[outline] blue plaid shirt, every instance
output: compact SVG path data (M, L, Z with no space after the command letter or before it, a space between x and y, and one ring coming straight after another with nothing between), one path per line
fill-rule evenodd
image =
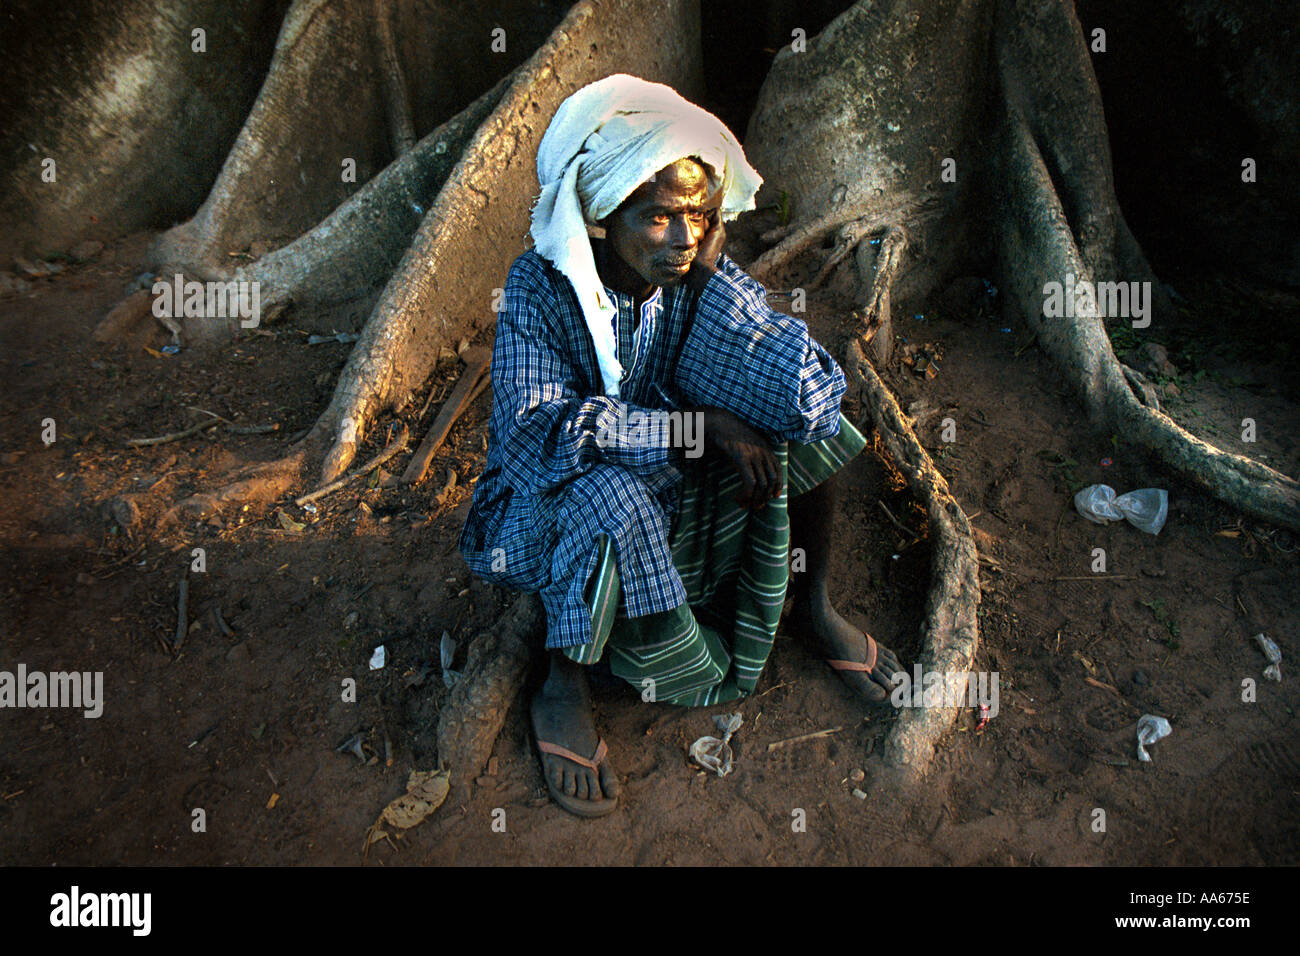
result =
M680 451L626 438L616 423L631 412L705 404L727 408L775 441L814 442L837 434L845 381L842 371L799 320L768 308L765 289L723 254L699 298L684 284L658 289L645 304L634 335L634 296L608 289L618 311L614 321L618 357L624 368L618 399L605 396L592 340L570 281L531 249L515 260L508 275L492 360L493 403L487 461L458 545L473 573L493 582L540 593L547 612L548 648L586 644L592 637L582 590L596 563L595 535L613 535L628 617L674 609L686 600L667 543L678 501Z

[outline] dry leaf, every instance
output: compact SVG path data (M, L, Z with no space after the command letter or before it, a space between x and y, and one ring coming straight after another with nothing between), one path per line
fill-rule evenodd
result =
M296 521L290 517L287 513L282 510L278 512L278 519L281 527L288 531L299 532L305 530L306 525Z
M407 782L407 792L394 800L385 808L372 828L367 844L374 842L376 833L382 834L381 825L386 824L399 829L407 829L417 825L435 811L445 800L449 792L449 773L445 771L412 771Z

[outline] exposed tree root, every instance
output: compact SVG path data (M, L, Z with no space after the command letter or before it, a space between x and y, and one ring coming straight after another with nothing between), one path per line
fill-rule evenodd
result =
M922 628L922 648L919 662L924 670L947 674L968 673L978 645L977 609L980 599L977 553L969 521L891 393L876 372L865 350L874 348L889 331L889 292L901 265L907 237L901 227L889 227L884 234L855 337L849 343L846 369L849 378L859 389L874 426L908 482L911 492L926 508L933 547L930 584ZM880 752L883 766L873 775L872 785L892 788L915 785L920 780L933 755L936 741L953 723L961 706L945 700L942 707L903 707Z
M864 403L889 452L906 477L912 493L925 505L933 544L930 585L922 625L922 652L918 661L926 672L949 674L968 673L978 645L977 609L980 599L977 553L968 519L914 433L905 415L862 351L858 339L850 343L846 370L862 391ZM944 702L944 706L902 708L881 749L882 766L873 777L872 784L892 789L917 784L928 766L939 738L951 727L961 707Z
M300 479L304 465L308 459L311 446L305 438L284 457L271 462L243 468L232 482L217 490L195 494L180 501L163 514L158 525L164 529L175 526L185 521L195 521L220 513L228 508L249 505L267 504L287 494Z
M265 82L208 196L193 218L161 235L148 255L149 264L204 279L222 278L230 266L229 252L244 250L255 240L284 240L303 233L349 196L354 189L343 180L341 162L346 157L356 163L356 182L364 182L389 162L382 86L371 81L372 55L370 5L354 8L329 0L295 0L285 16ZM315 135L302 135L309 128Z
M438 753L441 764L450 771L450 781L458 801L462 803L469 797L469 783L482 772L504 723L510 706L526 678L528 667L536 652L537 638L544 624L544 611L537 595L521 594L496 625L478 635L470 642L467 662L439 716L438 729Z
M236 271L232 278L260 281L264 321L270 321L290 307L300 311L351 301L371 304L401 259L421 221L478 128L496 106L512 81L513 72L464 110L414 145L313 229L291 243Z
M395 40L392 19L394 9L390 0L374 0L376 56L381 68L388 111L388 116L394 152L400 157L414 147L416 140L415 130L406 82Z
M1300 530L1300 482L1249 458L1221 451L1186 431L1166 415L1141 403L1129 386L1100 317L1094 314L1050 318L1043 315L1044 287L1049 282L1063 283L1067 274L1075 275L1075 283L1098 280L1082 257L1025 121L1013 112L1009 113L1005 141L1008 158L1004 208L1005 229L1001 230L1002 280L1041 344L1080 394L1090 419L1136 445L1152 450L1170 467L1225 502L1245 512L1294 530Z
M817 278L817 282L824 280L826 273L864 237L887 228L893 223L915 221L936 208L935 200L907 196L891 196L888 202L865 203L859 206L837 208L806 223L771 231L767 236L781 237L779 243L759 256L749 267L750 275L762 282L815 246L836 230L841 230L836 252L845 251L833 259Z
M894 340L890 298L893 285L901 267L907 243L906 233L901 226L890 226L879 240L879 250L872 252L870 244L859 242L858 269L863 282L869 284L870 290L860 317L860 333L856 336L859 346L869 350L873 362L884 368L892 358Z
M263 241L276 246L306 233L402 153L402 145L445 120L511 70L551 30L558 18L554 0L498 0L478 6L440 0L406 0L402 3L348 2L344 0L294 0L282 24L263 86L209 194L193 218L161 235L147 257L151 269L179 271L200 279L219 279L230 273L231 255ZM510 23L510 43L504 53L485 55L489 31L498 21Z

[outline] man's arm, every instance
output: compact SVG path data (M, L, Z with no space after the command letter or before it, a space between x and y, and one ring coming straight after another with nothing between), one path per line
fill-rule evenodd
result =
M729 258L720 254L713 268L697 259L687 280L697 294L695 320L678 368L679 383L695 402L725 406L750 424L779 438L807 444L838 434L840 401L847 387L843 372L826 351L812 339L804 322L771 309L766 302L766 290Z
M581 396L579 377L545 316L561 306L537 266L518 260L511 269L504 292L505 308L498 321L492 368L494 432L502 445L503 468L510 486L536 494L555 489L601 462L620 465L644 479L654 493L677 478L672 451L666 447L632 439L639 437L617 426L633 412L646 410L604 395Z

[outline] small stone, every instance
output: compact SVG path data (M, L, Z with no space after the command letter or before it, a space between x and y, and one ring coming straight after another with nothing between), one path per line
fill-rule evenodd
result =
M345 618L343 623L344 629L351 629L356 625L359 619L359 613L356 611L351 611Z
M499 765L497 756L493 756L489 759L486 774L490 777L496 777L498 774Z
M1140 669L1134 671L1132 678L1134 683L1139 686L1146 686L1150 684L1150 678Z
M855 787L852 791L853 796L860 800L865 800L868 798L868 794L860 789Z
M247 662L252 658L245 643L242 642L232 647L226 654L226 660L231 663L243 663Z

